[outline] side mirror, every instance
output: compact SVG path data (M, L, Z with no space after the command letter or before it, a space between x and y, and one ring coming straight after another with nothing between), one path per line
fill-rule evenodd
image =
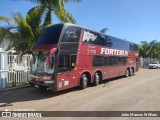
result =
M57 53L57 48L54 48L50 50L48 56L47 54L48 59L47 57L48 61L47 59L47 64L50 65L53 63L53 55L56 51Z

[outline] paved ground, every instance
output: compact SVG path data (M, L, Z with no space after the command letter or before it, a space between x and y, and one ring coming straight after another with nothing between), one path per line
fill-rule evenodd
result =
M59 111L57 110L64 111L160 111L160 69L140 69L140 71L136 73L136 75L127 78L123 77L122 78L114 79L109 82L106 81L105 83L95 87L89 87L84 90L80 90L77 88L72 89L56 93L51 93L53 92L39 90L31 87L23 89L10 91L8 92L0 93L0 110L2 111L6 109L29 109L39 111ZM100 119L104 119L113 120L118 118L100 118ZM130 120L135 119L140 120L137 118L126 118L124 119ZM77 118L81 120L88 119L92 119L90 118ZM141 118L141 119L145 119L151 120L151 118ZM124 118L119 118L119 119L123 120ZM159 119L157 118L152 118L153 119ZM66 118L69 119L71 118ZM93 118L96 119L98 118Z

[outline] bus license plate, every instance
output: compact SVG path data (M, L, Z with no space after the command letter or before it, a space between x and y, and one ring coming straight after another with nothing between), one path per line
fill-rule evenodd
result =
M34 86L37 88L39 88L39 86L37 85Z

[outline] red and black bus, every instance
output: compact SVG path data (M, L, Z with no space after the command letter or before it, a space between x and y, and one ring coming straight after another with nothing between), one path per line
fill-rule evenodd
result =
M98 85L103 80L120 76L127 76L125 77L131 76L138 71L139 67L138 62L138 45L128 41L124 40L111 36L98 32L76 25L66 23L64 24L57 24L42 30L42 34L36 42L32 50L32 54L33 56L31 62L31 72L29 77L31 79L29 83L33 86L38 88L45 87L54 91L58 91L67 89L78 86L82 89L86 88L88 84Z

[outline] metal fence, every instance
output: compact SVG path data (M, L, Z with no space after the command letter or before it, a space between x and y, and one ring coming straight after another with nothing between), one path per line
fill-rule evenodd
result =
M144 58L140 57L139 62L140 67L143 68L147 68L150 62L151 63L156 61L160 61L160 58L153 58L147 57L149 58Z
M30 62L31 56L29 55L24 55L23 58L22 63L19 62L19 55L8 55L8 77L7 84L8 82L8 87L14 86L18 86L24 84L28 82L28 77L30 69Z

